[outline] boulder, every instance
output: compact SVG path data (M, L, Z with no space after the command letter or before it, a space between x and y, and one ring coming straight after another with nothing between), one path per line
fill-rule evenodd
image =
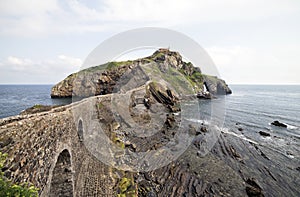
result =
M271 124L275 126L287 128L287 125L276 120L277 121L272 122Z
M247 183L246 190L248 196L251 197L262 197L265 195L262 192L262 190L260 186L256 183L255 179L251 178L252 179L247 179L246 182Z
M266 132L262 131L259 131L259 134L262 136L266 137L270 136L270 134Z

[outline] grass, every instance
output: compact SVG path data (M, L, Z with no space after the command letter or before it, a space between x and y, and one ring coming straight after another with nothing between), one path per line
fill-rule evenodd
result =
M158 64L149 64L144 66L143 67L144 71L149 75L150 75L151 80L155 82L160 83L161 79L162 79L170 85L177 93L188 94L193 94L193 88L191 82L187 80L185 76L177 70L174 68L169 66L166 72L161 72L157 65Z
M125 143L115 134L117 133L112 132L111 134L111 138L113 142L114 143L119 147L122 149L125 149Z
M105 106L101 103L98 103L97 105L98 109L101 109Z
M203 74L203 76L204 76L210 80L211 81L215 83L216 83L220 80L216 77L218 76L212 76Z
M131 64L133 61L129 60L127 61L113 62L109 62L107 66L108 71L109 70L122 66Z
M39 109L43 107L43 105L39 104L37 104L32 107L35 109Z

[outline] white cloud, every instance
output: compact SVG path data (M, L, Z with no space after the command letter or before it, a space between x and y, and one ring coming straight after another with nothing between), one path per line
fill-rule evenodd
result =
M217 22L228 21L255 20L267 17L285 14L297 10L291 1L281 2L283 1L269 0L265 1L253 0L229 0L225 1L213 0L191 0L187 1L179 0L133 0L129 1L119 0L104 0L105 7L104 12L107 19L118 20L131 20L135 21L139 20L144 21L163 21L184 22L188 23L193 22Z
M274 83L283 82L289 84L299 84L300 82L299 77L294 73L300 73L300 68L297 64L297 62L300 62L300 57L297 55L298 53L296 48L291 48L279 49L271 51L265 51L261 49L255 48L251 48L238 46L224 47L218 47L214 46L206 49L212 58L218 68L221 75L227 82L239 84L239 83L258 84L270 84Z
M38 78L45 79L45 81L35 81L30 79L31 83L55 83L60 80L64 78L71 73L75 72L75 71L79 70L80 66L81 66L82 62L79 58L75 58L64 55L60 55L56 58L44 60L34 60L27 58L23 58L12 56L7 57L6 59L0 62L0 67L1 71L0 76L0 83L4 83L11 80L6 76L11 76L12 74L15 76L20 76L22 77L14 80L20 83L26 83L28 78L32 76L37 76Z
M277 16L283 17L290 15L299 11L299 3L292 1L266 0L268 1L250 0L231 0L227 1L207 0L192 0L188 1L178 0L132 0L128 1L120 0L112 0L94 1L94 5L88 5L76 0L59 1L53 0L33 0L29 2L20 0L15 0L11 1L2 1L0 4L0 34L29 36L81 32L100 32L106 30L112 30L121 27L150 26L164 26L183 25L213 22L219 22L250 21Z
M1 15L18 16L22 16L39 14L44 13L48 11L52 11L57 9L57 1L55 0L45 0L41 1L37 0L31 0L27 1L19 0L11 0L9 1L1 1L0 8Z
M58 58L67 64L75 67L78 68L82 65L82 60L78 58L71 57L63 55L59 55Z

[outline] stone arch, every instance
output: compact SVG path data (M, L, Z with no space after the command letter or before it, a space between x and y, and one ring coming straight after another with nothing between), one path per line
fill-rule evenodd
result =
M72 171L71 156L68 150L64 149L59 155L56 162L53 172L51 182L49 197L53 197L61 196L66 197L72 197L73 195L73 186Z
M79 119L77 129L79 139L82 143L83 139L83 124L81 119Z

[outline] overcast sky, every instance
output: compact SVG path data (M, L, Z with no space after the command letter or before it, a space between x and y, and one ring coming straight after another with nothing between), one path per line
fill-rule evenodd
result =
M209 53L216 65L222 77L230 84L300 84L300 0L229 0L225 1L215 0L127 0L94 0L81 1L73 0L38 0L34 1L12 0L7 1L1 0L0 8L0 84L53 84L61 80L69 74L78 70L86 57L96 46L109 37L126 30L143 27L163 27L178 31L185 34L195 40Z

